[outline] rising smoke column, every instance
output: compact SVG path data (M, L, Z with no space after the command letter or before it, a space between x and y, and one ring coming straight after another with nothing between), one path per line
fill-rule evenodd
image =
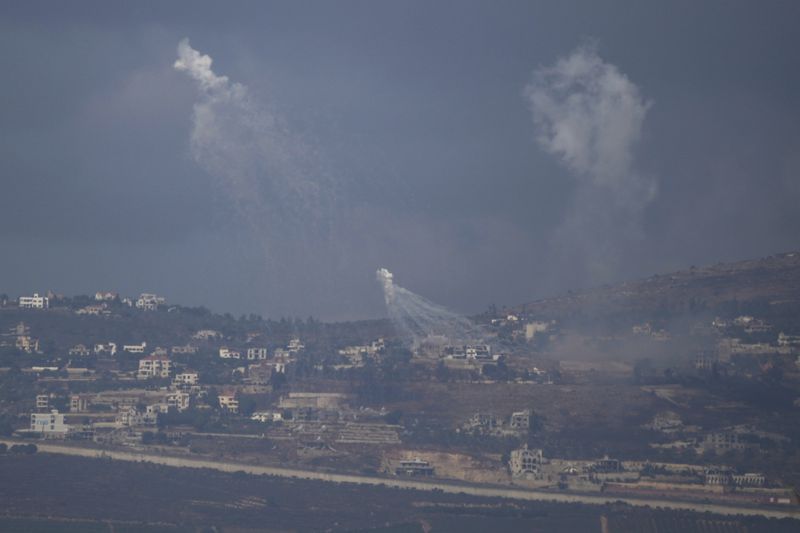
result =
M428 300L394 283L393 274L385 268L379 268L376 273L376 277L382 286L386 305L390 320L406 342L416 349L425 338L441 336L446 338L448 342L455 345L462 344L475 344L482 343L485 335L481 328L466 318Z
M642 219L644 210L656 194L656 185L653 179L635 170L633 152L641 136L643 123L651 104L641 96L639 88L614 65L602 60L592 46L581 46L552 66L537 69L524 91L537 132L536 139L543 150L556 157L572 174L576 188L568 214L554 237L554 246L561 250L572 250L566 259L586 265L592 282L606 281L615 268L617 259L626 247L634 245L643 238Z

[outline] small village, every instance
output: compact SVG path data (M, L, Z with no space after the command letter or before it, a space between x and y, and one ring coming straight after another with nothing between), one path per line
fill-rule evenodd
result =
M685 417L705 392L671 379L669 372L681 372L697 382L715 375L757 380L780 371L783 378L797 382L800 371L800 335L777 330L766 321L746 314L690 324L693 343L682 363L665 370L641 360L612 362L599 371L597 362L552 357L564 340L576 334L554 319L545 320L508 310L482 318L492 344L451 345L443 338L426 339L409 352L382 325L366 328L383 336L366 336L361 330L343 335L358 342L341 345L320 334L319 324L285 326L280 333L269 334L260 319L248 320L233 333L222 328L183 329L182 335L152 334L140 324L118 336L98 336L104 324L176 317L191 312L149 292L134 298L120 298L116 293L98 292L93 296L68 300L53 294L25 296L1 302L0 318L21 319L2 330L3 372L28 376L29 394L3 407L13 437L29 443L58 441L76 447L135 450L140 452L373 475L433 479L544 490L627 495L787 507L799 505L796 489L769 469L749 470L740 463L769 465L770 453L797 449L796 437L753 422L709 427ZM607 380L632 382L630 390L648 406L634 434L644 442L629 458L621 447L577 453L550 437L568 432L578 419L553 410ZM657 349L671 345L677 333L652 322L634 324L614 337L581 337L584 347L628 341ZM410 416L411 406L425 405L424 396L437 390L452 391L460 405L443 419L434 405ZM33 326L51 317L72 322L74 343L54 345L46 327ZM411 380L414 392L396 397L385 392L395 380ZM502 401L480 403L474 392L483 389L506 396ZM213 315L202 314L204 322L214 323ZM800 412L800 396L796 397L793 408ZM232 317L221 322L241 323Z

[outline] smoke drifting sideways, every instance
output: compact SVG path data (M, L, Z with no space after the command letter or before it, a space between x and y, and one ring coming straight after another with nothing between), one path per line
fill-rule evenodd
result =
M587 271L581 276L594 283L610 281L617 269L618 258L624 256L625 249L638 244L643 238L643 212L656 195L657 187L653 178L636 170L634 163L634 150L641 138L643 124L652 103L643 98L638 87L614 65L603 60L592 46L581 46L551 66L537 69L524 91L536 129L536 138L541 149L557 158L571 173L575 187L571 205L565 218L553 237L553 249L570 251L559 264L585 264Z
M393 275L387 268L379 268L376 273L377 281L382 285L388 315L393 325L405 343L414 349L427 342L456 345L484 344L486 335L482 328L465 317L434 303L415 293L395 284Z
M311 250L321 254L329 251L329 234L336 203L333 181L324 169L314 150L301 136L293 131L268 99L253 97L247 87L213 71L212 58L192 48L187 38L179 43L173 68L188 75L195 83L197 90L190 141L191 154L196 163L214 179L232 207L231 211L250 233L254 243L243 241L244 248L262 248L263 272L269 293L276 297L287 297L297 290L318 290L299 278L320 280L320 276L298 274L287 265L311 263L297 259L309 256Z

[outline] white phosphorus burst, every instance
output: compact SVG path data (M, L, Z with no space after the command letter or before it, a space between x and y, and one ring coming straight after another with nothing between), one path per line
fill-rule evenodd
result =
M465 317L453 312L395 284L393 275L387 268L379 268L376 273L377 280L381 283L389 317L397 331L404 341L416 349L425 339L444 338L449 344L470 344L481 343L486 336L480 327Z

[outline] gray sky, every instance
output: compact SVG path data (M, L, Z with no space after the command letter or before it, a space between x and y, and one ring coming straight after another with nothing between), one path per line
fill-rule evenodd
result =
M380 266L393 270L397 283L460 312L478 312L490 304L517 304L563 291L705 263L765 255L800 247L800 70L798 64L800 5L795 2L339 2L4 3L0 10L0 250L0 291L15 295L50 289L67 294L114 290L127 294L154 290L172 301L224 311L343 319L384 315L383 299L373 271ZM174 69L180 41L189 38L185 53L214 60Z

